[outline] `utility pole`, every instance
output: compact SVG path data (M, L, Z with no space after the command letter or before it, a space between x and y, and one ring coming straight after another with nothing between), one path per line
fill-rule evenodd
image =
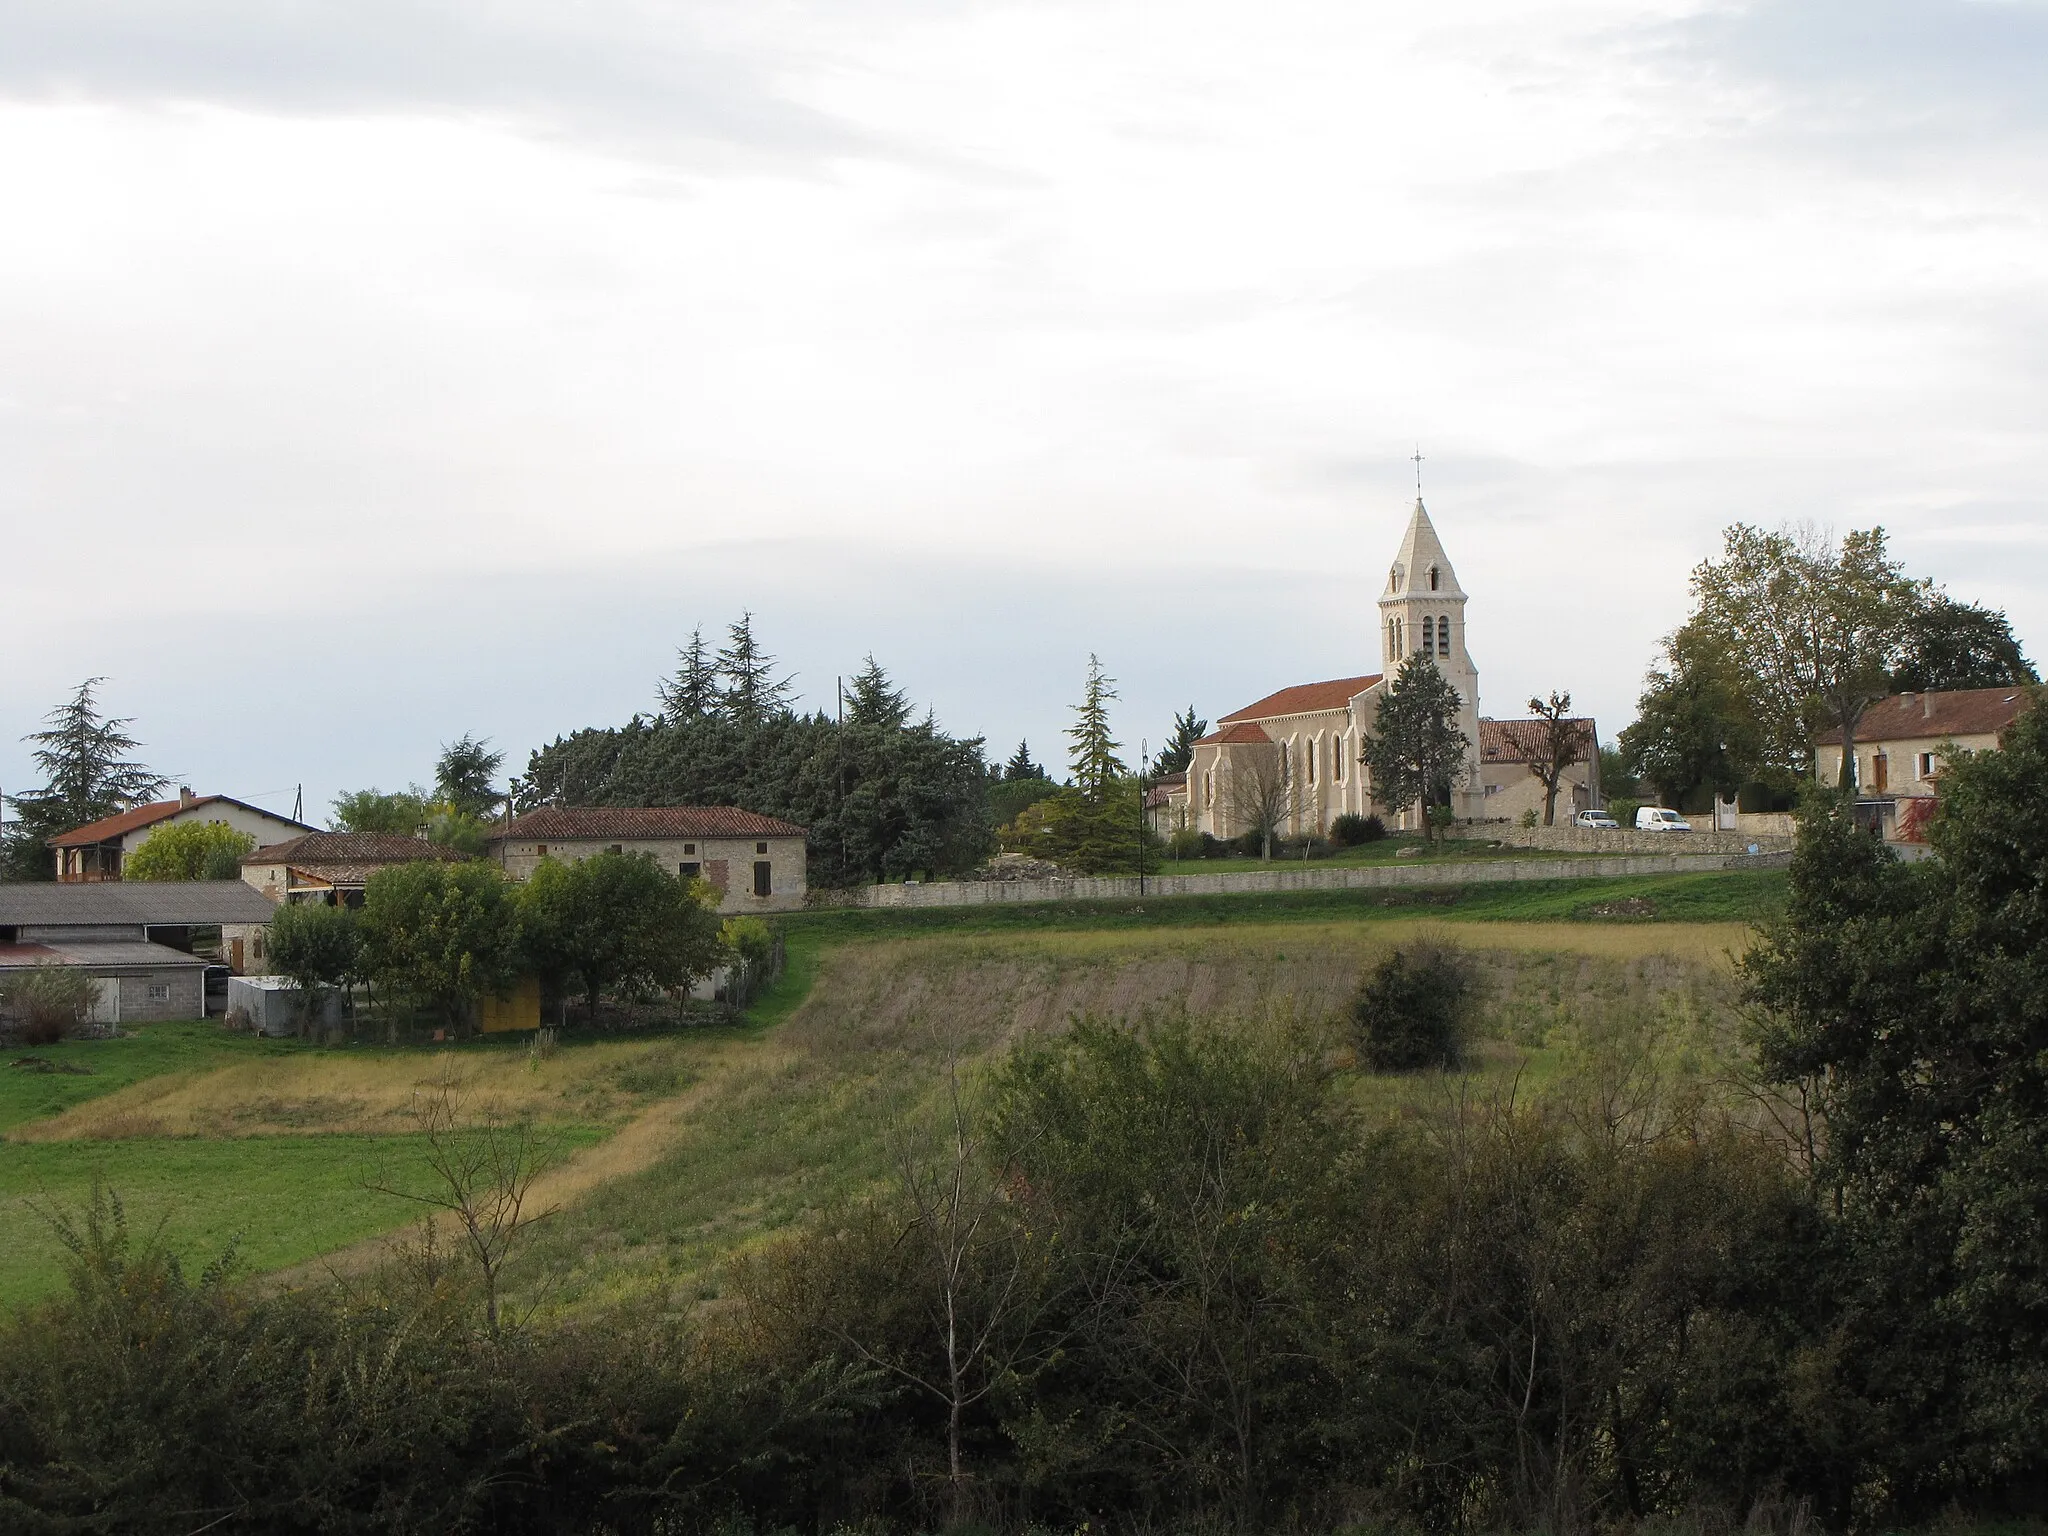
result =
M1137 815L1135 851L1140 883L1140 896L1144 895L1146 890L1145 827L1146 772L1149 756L1149 740L1141 737L1141 749L1137 775Z

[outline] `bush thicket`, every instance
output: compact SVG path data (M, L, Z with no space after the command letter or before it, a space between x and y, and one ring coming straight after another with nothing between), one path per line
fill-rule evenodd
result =
M1399 1072L1430 1068L1451 1069L1460 1063L1473 990L1473 974L1469 957L1454 947L1434 942L1393 949L1363 980L1352 1010L1360 1059L1376 1071Z
M1334 818L1329 829L1330 840L1341 847L1361 846L1384 839L1387 833L1384 823L1378 815L1346 812Z

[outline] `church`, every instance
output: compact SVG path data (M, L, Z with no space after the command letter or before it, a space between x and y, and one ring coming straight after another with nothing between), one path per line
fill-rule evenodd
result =
M1258 825L1257 802L1279 805L1282 835L1323 834L1338 815L1380 813L1392 828L1412 829L1420 825L1420 807L1409 807L1397 816L1373 802L1369 772L1359 761L1363 741L1402 662L1416 651L1430 658L1461 697L1459 728L1470 747L1465 767L1453 782L1452 810L1460 820L1498 816L1488 802L1496 786L1482 769L1482 744L1501 733L1501 724L1478 717L1478 671L1467 645L1467 597L1419 495L1379 598L1380 669L1375 673L1288 686L1220 718L1217 729L1197 742L1183 783L1162 785L1154 801L1161 830L1186 827L1228 840ZM1576 796L1561 797L1567 812Z

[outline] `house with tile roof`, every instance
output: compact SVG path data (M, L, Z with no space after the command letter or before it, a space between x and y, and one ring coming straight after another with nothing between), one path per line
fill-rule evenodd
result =
M1196 742L1186 781L1166 815L1218 838L1229 839L1249 829L1241 810L1242 788L1277 773L1289 787L1286 834L1321 833L1340 814L1388 814L1373 801L1368 772L1358 759L1390 681L1407 657L1419 653L1432 660L1460 694L1460 728L1473 751L1453 787L1453 810L1462 819L1486 814L1477 745L1480 739L1477 672L1466 638L1466 595L1419 496L1399 544L1378 604L1381 668L1376 672L1290 685L1221 717L1216 731ZM1420 826L1418 807L1389 817L1390 825Z
M1909 693L1887 696L1868 707L1856 731L1851 775L1871 825L1889 839L1904 842L1924 842L1926 820L1934 806L1944 765L1954 753L1997 749L2005 731L2035 699L2034 690L2020 685L1994 688ZM1821 783L1837 784L1845 748L1839 728L1816 739L1817 768Z
M1479 722L1479 767L1482 789L1484 819L1515 821L1531 810L1541 818L1546 790L1533 765L1540 761L1548 768L1549 739L1547 722L1534 718L1499 720L1481 718ZM1560 776L1554 811L1560 825L1578 811L1597 809L1603 804L1599 779L1599 748L1596 722L1588 716L1566 722L1583 728L1584 751Z
M195 796L189 788L181 788L178 799L141 805L57 835L48 841L56 859L56 877L63 884L121 880L127 858L160 829L188 822L219 822L254 838L258 849L316 830L306 824L225 795Z
M383 868L426 860L462 863L467 855L416 835L354 832L310 831L300 837L253 852L242 860L242 879L274 902L317 902L330 905L361 906L369 878Z
M795 823L729 807L542 807L519 816L495 831L488 853L514 880L525 880L544 858L572 862L603 852L644 854L669 873L705 881L719 893L719 911L729 913L788 911L802 907L807 894L806 829Z

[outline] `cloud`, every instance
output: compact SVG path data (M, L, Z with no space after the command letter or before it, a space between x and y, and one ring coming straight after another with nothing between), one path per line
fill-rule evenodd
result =
M18 100L86 99L130 103L200 103L285 115L468 114L510 122L523 130L616 144L660 159L682 151L720 149L785 163L880 151L883 146L853 125L795 99L776 79L796 58L738 25L743 7L565 7L522 0L283 0L277 4L211 0L11 0L0 57L0 93Z

